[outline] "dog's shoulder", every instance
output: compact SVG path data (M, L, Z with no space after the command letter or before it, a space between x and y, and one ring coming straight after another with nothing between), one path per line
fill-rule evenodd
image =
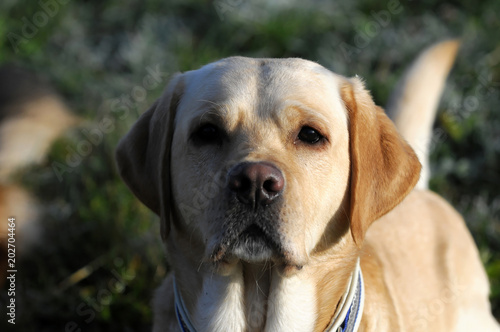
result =
M428 190L413 190L402 202L386 215L378 220L369 232L381 234L380 232L393 235L399 238L404 237L413 238L418 234L422 234L418 236L433 236L442 237L452 240L457 238L470 237L463 219L459 213L442 197ZM446 230L446 234L442 233Z
M429 322L433 321L433 326L446 328L452 322L457 321L459 313L457 308L474 308L480 299L480 305L486 307L489 289L488 280L481 263L478 251L462 217L446 200L429 190L414 190L396 208L374 223L367 233L364 252L361 257L361 266L365 275L379 275L383 288L403 319L410 321L399 322L405 326L430 328ZM417 320L415 314L427 308L430 302L449 306L449 310L429 320ZM379 262L373 265L373 261Z

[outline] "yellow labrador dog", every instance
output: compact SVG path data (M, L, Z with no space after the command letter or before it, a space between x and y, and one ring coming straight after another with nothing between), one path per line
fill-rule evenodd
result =
M258 59L231 57L173 77L163 95L137 122L117 147L117 161L121 175L134 194L161 218L161 230L173 272L156 292L154 331L249 331L500 331L490 312L488 282L473 241L458 213L440 197L424 189L413 189L419 179L421 165L415 153L380 107L376 106L359 78L348 78L335 74L316 63L300 59ZM410 104L421 104L424 111L432 114L457 48L457 42L447 42L429 50L408 76L399 98L394 98L392 106L396 121L407 127L409 141L418 139L418 130L428 131L427 124L419 124L419 114L408 124L406 109L413 110ZM425 77L419 84L415 77ZM413 92L419 100L410 98Z

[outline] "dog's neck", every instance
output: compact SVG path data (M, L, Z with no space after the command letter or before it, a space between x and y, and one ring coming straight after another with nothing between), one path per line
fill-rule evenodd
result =
M209 277L204 279L203 289L195 313L197 326L206 326L208 331L289 331L293 330L312 331L315 325L317 305L315 295L315 286L312 280L306 277L301 272L289 277L282 277L276 267L262 269L258 266L249 266L245 264L237 264L233 273L226 277ZM219 294L215 299L209 294Z
M350 254L346 262L346 256L339 259L324 259L324 252L319 259L312 258L310 263L292 275L284 275L281 267L268 264L253 264L238 262L226 269L222 275L214 272L212 268L189 259L190 253L185 253L185 257L177 255L173 262L178 287L186 306L187 313L198 332L215 331L249 331L324 331L330 322L337 306L344 293L356 263L356 257Z

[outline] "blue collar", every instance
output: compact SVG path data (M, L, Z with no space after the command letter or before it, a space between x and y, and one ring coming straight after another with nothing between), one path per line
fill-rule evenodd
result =
M352 275L347 289L341 300L339 305L330 323L325 332L357 332L362 316L364 304L364 282L358 259L355 270ZM197 332L190 320L185 306L175 281L175 276L173 280L174 295L175 301L175 311L178 322L182 332Z
M175 311L178 322L182 332L196 332L194 327L190 320L184 303L177 286L175 280L175 275L173 281L174 294L175 304Z
M337 309L330 323L325 332L355 332L358 330L362 315L364 306L364 298L365 294L364 289L364 282L358 259L355 269L352 275L347 289L341 300Z

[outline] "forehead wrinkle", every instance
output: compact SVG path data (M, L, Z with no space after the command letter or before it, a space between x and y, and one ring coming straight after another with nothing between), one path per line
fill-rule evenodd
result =
M224 68L213 68L211 75L217 78L213 81L214 86L208 91L222 102L217 102L210 100L206 101L212 104L212 111L215 111L222 119L228 129L244 128L249 123L254 123L255 108L259 99L257 91L260 83L258 77L255 73L255 66L253 66L254 59L250 59L249 63L245 62L240 64L240 66L231 65Z
M188 114L188 120L197 119L200 123L207 114L212 118L219 117L221 112L225 108L223 105L207 100L197 100L192 102L190 106L192 107L185 107ZM193 106L193 104L196 105L197 106Z
M224 119L229 112L227 105L208 100L198 100L198 101L203 103L203 104L200 108L200 110L204 110L200 117L199 117L201 122L203 120L204 115L209 115L213 117L217 117L221 119L221 120Z
M322 107L312 107L299 101L293 100L288 100L283 103L282 107L277 110L276 114L276 118L281 118L285 115L288 115L287 110L293 110L297 113L301 115L305 115L309 118L328 124L332 121L321 112Z
M335 100L339 97L338 91L334 91L338 82L329 70L316 63L295 59L262 59L230 58L201 69L204 75L198 75L197 79L192 80L193 85L190 90L192 96L202 94L201 98L196 101L201 106L195 107L189 112L198 117L201 113L200 122L208 115L221 118L222 122L228 130L240 128L253 135L269 130L267 121L271 120L276 127L278 118L287 112L284 102L303 110L320 121L332 119L329 115L332 109L337 109L342 104ZM281 126L286 125L286 119L281 119ZM211 84L201 84L205 80Z
M252 118L252 114L249 110L249 105L240 106L239 103L232 101L218 102L207 100L197 100L201 102L200 106L193 110L190 122L193 127L204 122L213 122L228 131L234 131L240 129L248 131L255 121Z

